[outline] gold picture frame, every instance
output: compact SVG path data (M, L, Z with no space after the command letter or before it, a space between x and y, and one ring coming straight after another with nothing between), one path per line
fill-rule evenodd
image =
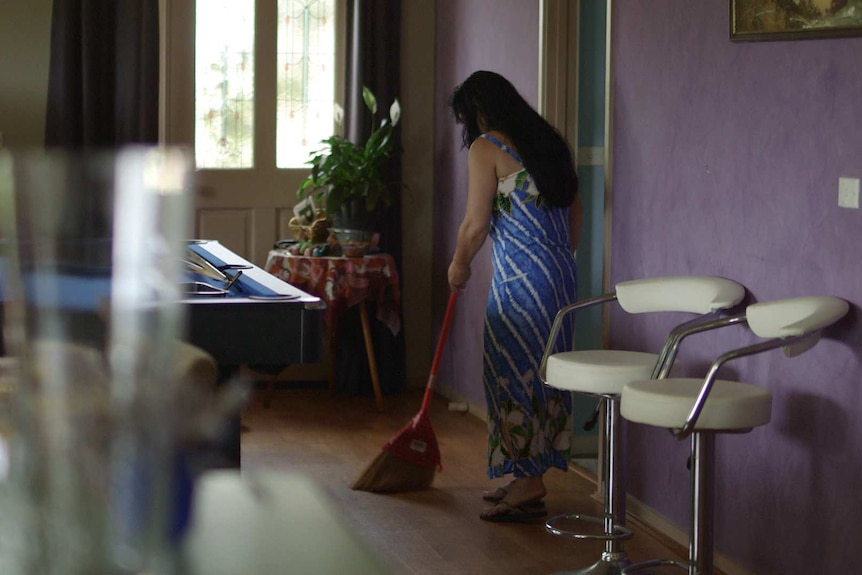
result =
M862 0L730 0L730 40L735 41L751 41L826 38L858 36L862 35Z

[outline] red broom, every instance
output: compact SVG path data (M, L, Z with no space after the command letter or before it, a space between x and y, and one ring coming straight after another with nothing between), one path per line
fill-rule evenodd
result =
M457 296L453 291L449 299L424 396L420 409L416 416L383 446L382 451L370 464L352 486L354 490L390 493L425 489L431 486L436 470L442 469L439 448L428 413L435 386L440 361L454 311L454 306Z

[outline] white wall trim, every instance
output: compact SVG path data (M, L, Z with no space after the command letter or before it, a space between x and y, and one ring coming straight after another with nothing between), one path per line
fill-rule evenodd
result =
M538 112L571 141L576 132L576 115L570 118L568 111L573 103L576 111L577 91L569 93L569 86L577 86L577 26L572 27L571 22L577 18L578 0L540 0L539 13Z
M605 134L604 161L604 241L603 274L603 292L607 293L612 290L610 273L611 265L612 213L613 160L612 156L613 142L613 59L613 10L614 0L607 0L605 86ZM609 344L609 334L610 306L603 306L602 315L602 340L603 348L607 348Z
M463 404L467 406L466 412L478 418L482 421L487 423L488 419L487 407L470 401L465 397L456 393L449 389L438 388L434 391L439 395L448 400L450 404Z

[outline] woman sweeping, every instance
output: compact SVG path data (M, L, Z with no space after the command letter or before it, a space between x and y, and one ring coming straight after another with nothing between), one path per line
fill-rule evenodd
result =
M477 71L456 88L450 100L451 111L462 128L462 142L468 150L468 184L466 208L448 274L451 290L461 292L470 278L470 264L489 234L492 241L493 277L488 297L484 328L483 382L489 417L488 474L492 480L511 474L515 478L482 495L493 504L479 516L488 521L525 521L546 515L543 499L546 494L543 476L549 468L567 469L571 438L571 395L542 385L537 373L556 310L576 299L577 268L573 253L577 245L580 217L578 182L569 147L562 136L529 105L507 79L493 72ZM572 349L572 323L562 330L558 350Z

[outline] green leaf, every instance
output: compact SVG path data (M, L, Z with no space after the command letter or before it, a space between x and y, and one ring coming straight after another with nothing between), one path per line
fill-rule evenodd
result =
M377 101L375 96L371 90L365 86L363 86L362 93L365 104L370 111L371 111L372 115L376 114L378 109L377 105Z
M384 161L391 156L393 127L400 120L400 104L396 99L389 111L389 117L377 122L374 117L378 110L376 97L367 87L363 87L363 100L372 115L371 122L372 130L365 143L355 143L340 135L336 134L320 141L319 149L312 153L306 163L310 168L310 173L298 188L297 195L301 200L311 195L324 207L328 215L338 211L344 203L354 198L362 198L368 209L372 210L379 205L390 205L394 195L404 188L402 183L390 184L382 180L381 168Z

